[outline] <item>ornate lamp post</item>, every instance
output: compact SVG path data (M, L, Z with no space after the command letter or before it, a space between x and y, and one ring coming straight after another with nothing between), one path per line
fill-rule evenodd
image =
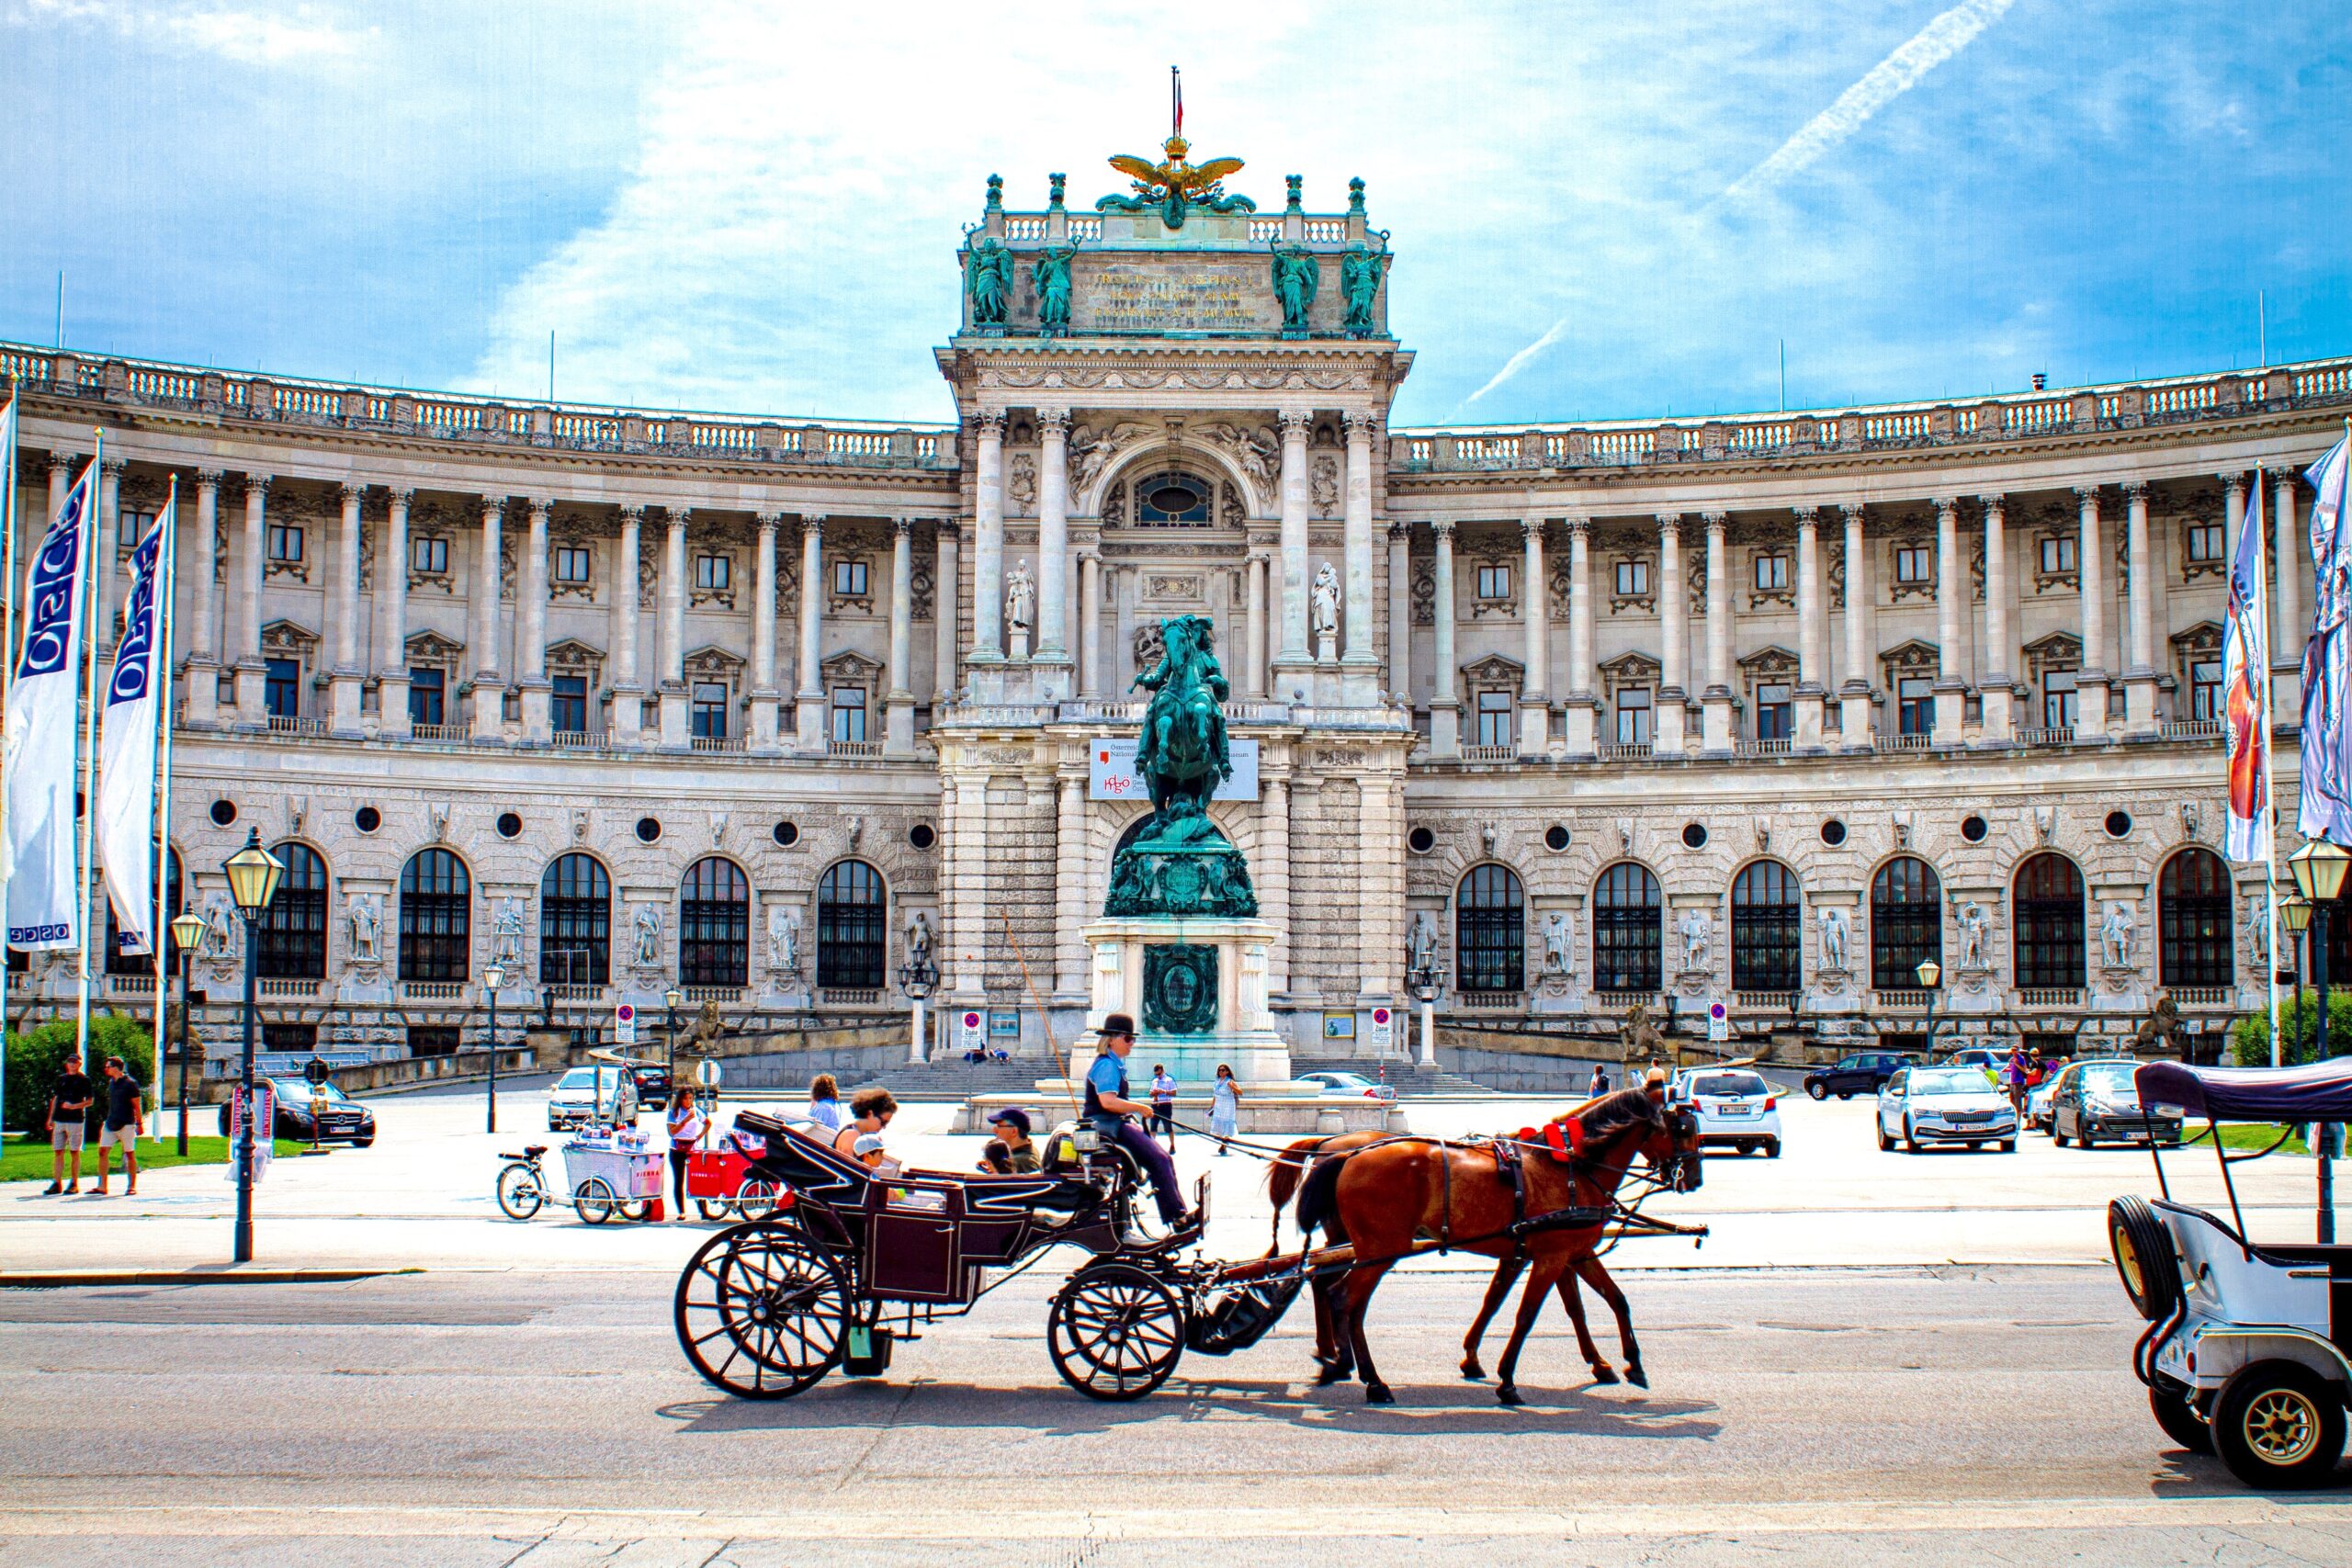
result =
M665 991L664 998L667 1012L667 1039L665 1048L666 1069L673 1086L672 1092L674 1096L675 1063L675 1042L678 1031L678 1010L684 998L677 986L673 985Z
M1937 960L1930 957L1922 960L1916 969L1915 976L1921 988L1928 993L1928 1010L1926 1021L1927 1056L1932 1062L1935 1049L1935 1010L1942 970Z
M935 964L926 955L902 964L898 972L898 982L910 1002L910 1065L921 1065L925 1061L926 1021L926 999L939 982L940 973Z
M1433 1004L1444 983L1445 968L1432 943L1430 949L1408 967L1406 978L1407 987L1416 1001L1419 1030L1419 1064L1425 1066L1435 1067Z
M237 1171L237 1208L233 1238L233 1260L250 1261L253 1255L252 1192L254 1174L254 1141L256 1118L254 1093L256 1032L259 924L273 902L287 867L258 842L257 829L249 829L248 842L223 863L231 896L244 923L246 942L241 1083L244 1107L238 1148L232 1153Z
M169 923L180 971L184 1038L182 1042L178 1097L180 1113L175 1152L184 1156L187 1153L189 1060L194 1039L189 983L189 957L205 936L207 928L202 918L186 911ZM159 985L168 983L168 976L159 976Z
M2317 1004L2314 1035L2314 1060L2324 1060L2328 1055L2329 969L2328 961L2329 929L2332 906L2342 892L2347 871L2352 869L2352 855L2325 839L2309 840L2289 858L2297 888L2312 905L2311 963ZM2332 1156L2335 1127L2322 1122L2313 1126L2313 1149L2317 1168L2318 1208L2317 1239L2324 1245L2334 1241Z
M2312 917L2313 907L2311 901L2298 894L2280 901L2278 906L2279 921L2289 933L2293 953L2292 974L2293 996L2290 1019L2300 1020L2304 968L2302 942ZM2281 1066L2280 1055L2283 1048L2278 1034L2274 1033L2272 1067ZM2279 968L2275 953L2272 956L2274 969Z
M489 1039L486 1120L486 1131L494 1134L496 1130L495 1082L498 1061L497 992L506 976L505 965L493 960L484 969L484 982L488 1006Z

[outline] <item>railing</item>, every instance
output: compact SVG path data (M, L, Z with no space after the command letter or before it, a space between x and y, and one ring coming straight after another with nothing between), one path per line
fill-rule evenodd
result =
M747 748L747 738L738 735L724 736L696 736L690 739L690 749L695 752L718 754L743 753Z
M1069 237L1075 242L1091 242L1099 241L1102 234L1102 221L1099 216L1073 216L1068 220Z
M466 724L413 724L409 728L409 738L417 740L434 742L464 742L471 733Z
M2177 1005L2187 1007L2215 1007L2231 1005L2233 1000L2232 989L2226 987L2172 987L2165 989Z
M1485 1010L1521 1010L1524 1004L1524 992L1520 990L1485 990L1461 989L1456 992L1456 1003L1464 1009Z
M1456 445L1457 461L1467 466L1514 466L1519 462L1521 452L1520 438L1514 435L1466 435L1458 439Z
M547 993L554 1001L574 1003L595 1003L603 1000L606 990L605 986L592 984L552 984L546 987Z
M280 387L273 389L273 406L277 414L323 418L340 418L345 409L341 392L314 389Z
M833 739L827 742L827 755L841 757L877 758L883 755L883 743L876 741L855 741Z
M1913 441L1927 436L1930 432L1929 416L1924 412L1866 414L1862 421L1862 434L1865 442Z
M883 1002L883 992L877 988L854 988L826 987L820 991L820 1000L824 1005L845 1006L875 1006Z
M2352 396L2352 367L2337 366L2300 371L2290 377L2291 395L2297 399L2335 399Z
M404 1000L464 1000L468 987L465 982L445 982L402 981L400 985L400 994Z
M1305 220L1305 239L1311 243L1340 243L1347 240L1345 219L1323 219L1310 218Z
M1251 243L1261 243L1280 240L1283 232L1283 219L1277 217L1252 217L1246 221L1248 237Z
M1513 761L1519 753L1515 745L1492 745L1464 746L1460 749L1461 761L1473 762L1494 762Z
M153 997L156 978L152 975L110 975L105 976L105 992L110 996Z
M1593 457L1601 461L1636 459L1652 455L1655 449L1656 435L1654 430L1606 431L1593 433L1589 438L1589 450Z
M697 1005L707 1002L716 1002L731 1006L741 1001L744 987L738 986L687 986L682 988L688 1003Z
M316 979L262 978L257 983L258 994L263 997L289 998L316 998L323 982Z
M266 720L266 731L271 734L295 736L324 736L328 731L328 724L324 719L294 716L270 716Z
M1780 756L1791 754L1793 749L1793 741L1791 738L1760 739L1736 739L1734 742L1734 755L1745 757Z
M558 412L551 421L551 433L560 440L598 444L616 442L622 439L623 422L617 417L565 412Z
M2029 1009L2050 1009L2079 1007L2083 994L2079 988L2064 987L2019 988L2018 995L2019 1007Z
M1758 425L1745 425L1733 428L1726 444L1728 449L1738 451L1766 450L1787 446L1795 441L1794 426L1784 423Z
M1007 216L1004 220L1004 238L1009 241L1037 241L1046 238L1048 219L1042 215L1030 216Z
M2158 730L2160 739L2170 740L2203 740L2222 739L2224 726L2218 719L2168 720L2159 724Z
M2071 727L2064 728L2018 729L2014 733L2017 743L2029 747L2069 745L2075 741L2075 729Z
M690 426L688 445L695 449L746 453L755 450L758 445L756 429L750 425L694 423Z
M129 376L129 388L137 396L187 401L194 401L200 396L201 378L195 375L143 367L133 369Z
M1654 755L1654 742L1601 742L1596 748L1598 759L1607 761L1650 760Z
M2211 384L2198 386L2180 386L2154 389L2144 394L2144 412L2151 416L2177 416L2193 414L2208 411L2217 405L2216 389Z
M599 730L556 730L551 733L551 742L556 749L591 750L603 749L607 743L606 732Z
M1930 1005L1935 993L1924 988L1904 987L1873 990L1872 995L1873 1006L1881 1010L1900 1011L1923 1010Z
M1924 752L1930 749L1933 735L1925 733L1891 735L1874 734L1872 739L1874 750L1881 752Z
M1792 1013L1796 1010L1799 993L1792 991L1735 991L1734 999L1736 1006L1747 1011Z

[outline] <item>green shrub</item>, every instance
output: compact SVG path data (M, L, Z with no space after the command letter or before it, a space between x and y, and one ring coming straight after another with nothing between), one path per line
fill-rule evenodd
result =
M2283 994L2279 1003L2279 1042L2281 1064L2291 1066L2313 1061L2318 1010L2316 991L2305 989L2299 1000ZM2232 1056L2236 1065L2243 1066L2270 1066L2269 1010L2261 1006L2237 1021L2231 1032ZM2328 1013L2329 1052L2332 1056L2352 1054L2352 991L2331 987Z
M66 1055L74 1050L78 1032L74 1018L55 1019L23 1032L9 1032L6 1038L6 1079L5 1107L0 1107L0 1123L17 1131L31 1128L42 1116ZM121 1055L130 1075L144 1088L151 1109L155 1102L153 1034L148 1020L131 1018L110 1012L93 1014L90 1025L90 1043L83 1066L96 1083L107 1056ZM103 1093L94 1096L90 1115L93 1128L99 1123L105 1102Z

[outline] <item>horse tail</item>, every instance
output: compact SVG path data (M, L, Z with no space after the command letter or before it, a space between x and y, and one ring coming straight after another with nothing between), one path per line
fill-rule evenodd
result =
M1320 1228L1334 1245L1347 1239L1339 1220L1336 1203L1336 1186L1348 1162L1339 1157L1321 1161L1310 1170L1296 1197L1295 1220L1304 1235Z
M1283 1211L1298 1190L1309 1158L1330 1140L1318 1136L1295 1141L1285 1147L1270 1164L1267 1176L1267 1188L1272 1203L1272 1242L1268 1257L1279 1251L1281 1217Z

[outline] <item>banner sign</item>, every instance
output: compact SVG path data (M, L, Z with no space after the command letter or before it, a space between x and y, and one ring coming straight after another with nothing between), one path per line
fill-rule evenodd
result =
M97 834L106 887L111 900L124 952L152 952L157 734L157 687L153 669L162 634L160 584L165 544L175 525L175 509L169 506L130 557L131 580L124 629L102 707Z
M5 756L7 945L24 951L75 950L80 944L81 885L76 864L76 777L81 639L85 594L84 550L95 512L98 464L93 459L68 492L29 569L22 607L24 630L6 717Z
M1090 747L1089 798L1094 800L1149 800L1148 790L1134 767L1139 741L1134 737L1096 739ZM1233 739L1227 743L1233 774L1214 792L1213 800L1256 800L1259 796L1259 741L1253 739Z

